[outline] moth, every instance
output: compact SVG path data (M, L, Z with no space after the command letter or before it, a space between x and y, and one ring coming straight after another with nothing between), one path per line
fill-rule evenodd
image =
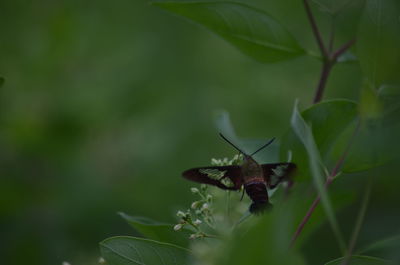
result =
M268 195L267 189L273 189L283 181L287 181L291 187L292 182L291 178L296 168L295 163L284 163L258 164L252 156L271 144L274 140L274 138L251 154L247 154L237 147L220 133L220 136L243 155L243 161L242 165L212 166L193 168L187 170L182 173L183 177L189 180L200 183L212 185L225 190L241 190L243 188L252 201L249 211L254 214L258 214L271 207ZM230 185L225 183L227 177L230 181Z

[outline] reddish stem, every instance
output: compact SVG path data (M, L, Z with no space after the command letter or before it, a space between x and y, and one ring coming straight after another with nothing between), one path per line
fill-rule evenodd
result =
M319 30L316 22L311 10L308 0L303 0L304 6L309 20L312 28L313 33L315 37L320 50L322 55L324 58L328 58L329 56L328 52L323 42L321 34Z
M362 121L358 120L357 123L356 127L351 137L347 146L339 160L337 162L335 166L327 178L325 184L325 189L329 189L328 188L331 184L338 173L344 162L349 152L351 146L359 130L361 122ZM320 201L320 195L318 195L315 199L304 217L302 221L297 228L295 233L292 238L291 241L290 247L292 247L297 239L301 233L305 225L309 220L312 214L316 208Z
M325 61L322 68L319 82L317 88L316 93L313 100L313 104L320 102L322 100L324 89L326 85L327 81L333 65L331 62L327 61Z

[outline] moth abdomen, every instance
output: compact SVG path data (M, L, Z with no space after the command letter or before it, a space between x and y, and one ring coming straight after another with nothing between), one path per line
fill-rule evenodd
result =
M268 195L265 183L261 182L252 182L254 183L244 184L246 192L248 195L252 200L252 201L260 203L264 202L268 202Z

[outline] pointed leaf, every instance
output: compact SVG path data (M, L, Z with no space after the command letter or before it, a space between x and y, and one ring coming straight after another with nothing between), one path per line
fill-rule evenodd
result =
M393 236L382 239L362 248L358 253L367 253L369 254L374 253L375 256L377 252L380 253L398 253L398 248L400 245L400 234Z
M324 186L325 179L325 175L322 169L323 164L311 129L300 114L297 105L297 101L296 101L291 119L291 125L295 133L300 140L303 144L307 152L309 162L309 166L312 177L317 190L321 198L321 202L328 219L331 225L333 231L337 239L337 240L340 247L343 252L346 248L343 237L340 230L329 196Z
M186 247L188 244L188 239L191 233L190 231L184 228L178 231L173 231L173 226L175 225L158 222L144 217L138 217L130 216L122 212L118 214L131 225L135 229L144 236L149 239L157 240L158 241L172 243L181 246Z
M118 237L112 237L100 242L100 248L102 257L106 260L107 264L114 265L161 265L159 264L168 265L188 265L187 259L190 252L187 249L174 245L146 239L132 237L120 236Z
M154 2L153 4L171 12L180 15L193 21L205 27L224 39L236 47L242 52L252 58L258 61L268 63L280 61L292 58L304 54L304 50L299 45L289 32L276 20L265 12L242 3L214 1L204 2L182 2Z
M351 265L395 265L389 261L382 259L374 257L366 256L352 256L348 264ZM329 262L324 265L339 265L343 264L344 259L343 257Z
M344 146L342 146L338 149L333 149L336 143L346 129L352 126L356 121L358 114L357 105L355 102L347 100L329 100L314 105L303 111L301 115L307 123L311 125L312 133L323 163L329 168L335 164L343 152ZM309 168L301 165L308 165L308 160L306 150L293 131L289 131L283 138L280 153L281 159L286 159L288 151L292 151L293 162L299 165L296 177L297 180L308 179L310 176ZM339 153L332 154L333 150L339 150ZM350 135L343 139L348 141Z
M357 38L357 51L361 67L370 84L376 89L384 83L399 82L399 77L398 70L400 67L400 22L399 18L400 14L400 6L398 0L367 0L365 6L359 29L359 35Z
M298 198L292 197L283 203L278 205L270 212L256 218L250 219L241 225L231 236L232 238L222 246L225 249L219 249L217 260L214 264L225 265L262 265L266 264L277 265L301 265L305 264L299 252L293 248L289 249L290 239L292 235L292 229L294 226L294 216L298 206Z

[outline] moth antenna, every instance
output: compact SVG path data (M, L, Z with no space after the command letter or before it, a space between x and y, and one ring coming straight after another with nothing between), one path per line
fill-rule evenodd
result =
M246 155L244 152L231 142L221 133L218 134L227 142L237 150L241 153L245 155Z
M266 147L272 143L275 139L276 138L272 138L269 142L262 146L250 155L251 156L252 156Z

